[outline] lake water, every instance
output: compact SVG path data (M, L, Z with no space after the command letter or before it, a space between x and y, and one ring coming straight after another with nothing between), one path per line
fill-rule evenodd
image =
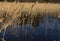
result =
M41 21L38 22L40 23L36 26L32 26L29 24L23 25L21 25L17 26L14 30L14 26L12 25L8 26L5 34L5 40L8 41L60 41L60 19L54 18L43 17L45 18ZM0 33L0 37L1 39L3 35L2 36L3 33L3 29L2 32ZM1 41L3 40L0 39L0 40ZM32 28L31 29L31 27L32 27Z

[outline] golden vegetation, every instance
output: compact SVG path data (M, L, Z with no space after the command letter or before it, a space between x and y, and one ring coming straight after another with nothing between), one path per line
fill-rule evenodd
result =
M28 19L29 20L33 20L31 21L36 20L33 18L37 18L41 17L41 19L44 15L48 14L55 15L60 15L60 4L56 3L58 4L48 3L16 3L18 4L14 3L10 3L6 2L6 3L1 2L0 5L0 22L4 23L2 24L6 26L6 25L10 25L14 23L12 22L15 21L17 19L16 23L18 20L18 25L19 23L23 24L21 22L25 20L27 20L25 22L29 23ZM38 17L36 16L41 15ZM18 17L19 17L19 18L18 19ZM19 19L20 19L20 20L19 21ZM34 22L34 24L35 24L35 23Z
M2 2L0 3L0 30L2 30L4 28L6 30L6 28L7 26L14 24L15 26L18 26L18 25L24 25L24 24L26 25L26 24L31 24L32 26L38 26L39 25L39 21L41 21L42 22L43 18L47 15L48 16L50 15L51 17L57 18L60 17L60 4L57 3L57 4L53 4L53 3L38 3L37 1L36 3L18 3L17 4L14 2L14 3L11 2L11 3L6 2L4 3ZM4 36L4 35L3 35ZM4 37L3 38L4 38Z

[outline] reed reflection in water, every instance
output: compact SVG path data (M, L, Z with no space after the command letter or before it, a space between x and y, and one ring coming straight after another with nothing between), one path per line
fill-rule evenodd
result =
M56 41L60 40L60 24L59 26L60 22L60 18L59 20L58 15L53 15L55 14L50 15L52 14L48 14L41 16L43 15L39 16L41 15L34 15L32 18L30 15L22 14L21 17L19 15L17 19L16 17L16 19L13 24L13 25L8 26L6 31L5 38L6 41L52 41L56 40ZM31 20L32 20L32 21L31 22Z

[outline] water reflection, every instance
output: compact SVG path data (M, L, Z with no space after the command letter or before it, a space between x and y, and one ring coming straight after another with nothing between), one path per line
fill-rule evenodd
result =
M43 16L42 15L35 15L32 17L31 16L25 13L24 15L22 12L21 16L18 16L15 21L13 22L13 25L11 25L7 27L6 34L5 34L5 39L6 41L54 41L55 39L56 41L60 40L60 18L57 17L57 15L54 15L54 14L51 15L51 14L47 14L47 15ZM33 28L31 29L31 27ZM32 31L34 29L34 31ZM31 22L32 22L32 23ZM31 24L31 25L30 25Z

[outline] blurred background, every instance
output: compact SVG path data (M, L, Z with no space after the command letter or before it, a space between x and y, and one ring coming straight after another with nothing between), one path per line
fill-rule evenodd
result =
M60 0L7 0L9 2L19 1L20 2L36 2L37 1L43 3L43 2L48 3L48 2L53 3L60 3ZM2 2L6 0L1 0L0 0Z

